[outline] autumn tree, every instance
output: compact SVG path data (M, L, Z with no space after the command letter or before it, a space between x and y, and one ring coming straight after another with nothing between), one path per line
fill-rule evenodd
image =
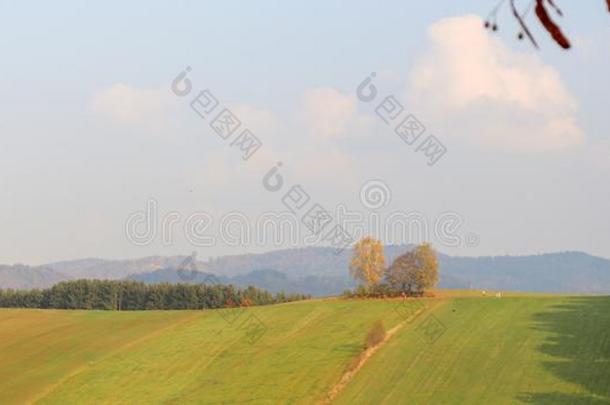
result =
M410 294L415 283L414 275L416 271L416 259L414 251L409 251L395 259L391 266L386 270L386 278L391 287L396 290Z
M415 291L420 292L433 287L438 283L438 260L435 252L431 245L427 243L423 243L412 250L398 257L389 268L386 273L386 278L392 287L410 294Z
M423 243L414 250L416 265L416 270L414 276L414 284L420 292L433 287L438 283L438 269L439 265L435 250L433 248L429 243Z
M363 283L368 287L378 284L384 272L385 264L385 260L383 246L381 242L371 237L365 237L358 242L354 247L353 256L349 268L351 277Z

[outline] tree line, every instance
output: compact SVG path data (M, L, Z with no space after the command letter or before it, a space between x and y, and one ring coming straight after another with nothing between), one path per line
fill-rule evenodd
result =
M278 293L274 295L267 291L250 286L242 289L231 285L213 284L174 284L164 283L152 285L134 281L88 280L77 280L61 282L47 289L22 290L0 289L0 307L19 308L109 310L163 310L208 309L247 306L265 305L309 299L309 295Z
M345 291L344 296L371 296L422 295L426 290L435 286L438 281L438 260L435 251L429 243L422 244L396 258L390 266L386 267L383 244L379 241L371 237L365 237L354 246L353 256L349 267L350 275L356 280L360 282L360 286L354 291Z

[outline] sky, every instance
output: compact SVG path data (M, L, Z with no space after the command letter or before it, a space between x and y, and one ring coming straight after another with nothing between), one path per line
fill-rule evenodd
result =
M483 22L496 1L336 1L114 2L33 2L0 0L0 263L36 264L87 257L114 259L197 253L200 258L267 251L275 248L306 245L274 230L262 218L287 212L286 193L298 184L309 195L307 207L319 203L338 222L347 209L363 226L349 231L354 238L370 232L387 243L430 241L441 251L464 256L523 254L576 250L610 258L610 121L607 110L610 87L610 16L603 1L559 3L565 14L559 21L574 45L568 52L558 48L530 14L526 19L541 48L517 39L518 28L507 7L498 11L498 32L484 31ZM400 216L415 218L424 230L407 241L375 225ZM215 116L226 107L243 125L225 139L210 127ZM410 144L395 133L396 124L408 115L416 118L426 131ZM218 101L218 109L203 118L190 105L206 88ZM263 145L246 161L236 138L247 127ZM445 151L433 165L421 145L432 134ZM280 162L277 169L285 183L281 191L270 191L262 179ZM176 95L171 84L186 68L191 90L186 96ZM377 98L363 102L359 86L370 74ZM401 104L388 114L387 96Z

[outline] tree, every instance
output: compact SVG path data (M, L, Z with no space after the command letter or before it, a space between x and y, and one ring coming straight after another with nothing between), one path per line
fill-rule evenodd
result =
M395 259L391 266L386 270L386 278L391 287L402 292L408 293L410 294L415 283L414 275L416 271L416 257L414 251L409 251Z
M231 285L175 284L164 283L147 285L140 282L131 281L93 280L76 280L61 282L48 289L23 291L7 290L0 289L0 307L14 307L111 310L154 310L220 308L230 306L244 306L263 305L307 299L311 297L300 294L279 294L274 297L271 293L251 286L244 289L235 288Z
M420 292L433 287L438 283L438 260L435 251L429 243L423 243L414 250L416 265L416 272L413 274L415 287L416 286Z
M388 281L393 287L410 294L414 291L421 292L427 289L434 287L438 281L438 261L434 250L431 245L427 243L423 243L411 251L405 253L397 258L386 272L386 277Z
M381 242L371 237L365 237L355 245L353 255L349 269L352 277L370 287L379 283L384 271L385 265L385 260L383 248Z

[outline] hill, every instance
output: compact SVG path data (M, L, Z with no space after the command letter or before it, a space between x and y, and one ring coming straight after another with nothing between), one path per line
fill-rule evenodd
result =
M259 399L266 398L268 402L285 402L291 398L303 404L322 396L361 346L364 332L375 319L384 319L389 327L400 321L389 303L314 301L304 305L298 303L249 309L245 312L197 311L100 312L96 311L0 310L0 397L3 404L24 403L34 401L41 403L161 403L242 402L247 398ZM263 334L253 333L251 324L260 321Z
M290 277L279 271L271 269L260 269L230 277L207 272L195 271L181 271L174 268L165 268L156 271L131 275L127 279L151 284L158 283L216 283L231 284L243 288L252 286L266 290L273 293L283 292L291 294L303 291L307 294L319 297L336 295L347 289L354 287L354 281L344 276L330 276L312 275L301 277Z
M579 252L563 252L559 253L525 256L506 256L473 258L467 257L454 257L443 255L439 259L445 278L441 273L441 287L450 288L468 287L479 289L500 289L512 291L601 294L610 292L610 260L592 256ZM455 281L448 280L447 276L453 277ZM457 281L463 285L455 285Z
M230 280L229 278L221 276L217 276L212 273L208 273L196 270L179 270L174 267L168 267L148 272L144 272L130 275L125 278L129 280L143 282L148 284L167 283L179 283L194 284L215 282L227 284Z
M471 257L455 257L440 253L440 287L454 289L482 289L558 293L599 294L610 293L610 260L578 252L562 252L546 254L523 256ZM346 251L336 256L333 249L322 247L280 250L264 253L221 257L206 262L198 261L195 267L202 273L197 280L205 279L206 275L214 274L217 279L243 287L251 285L274 292L280 291L305 293L317 296L329 296L338 294L355 285L346 272L352 251ZM89 259L47 264L41 267L12 267L4 272L0 271L0 288L19 285L23 288L45 287L57 281L80 278L113 279L132 279L149 283L164 282L193 282L190 276L185 279L175 270L187 256L162 257L157 256L131 260L113 260ZM409 246L385 246L386 258L388 263L409 248Z
M49 267L32 267L18 264L10 266L4 265L0 265L0 288L7 289L22 289L47 288L61 281L71 280L71 277L61 273Z
M434 316L444 326L444 334L432 343L426 338L425 329L409 328L392 340L366 365L341 394L336 402L340 404L369 403L389 404L409 402L415 404L500 404L506 403L561 404L610 404L610 314L610 297L543 298L539 297L521 297L496 299L456 299L434 312Z
M504 290L530 292L597 294L610 293L610 260L596 257L579 252L562 252L558 253L524 256L471 257L455 257L439 253L440 269L440 287L450 289ZM317 296L339 295L343 290L355 287L347 272L351 251L335 256L333 250L328 248L307 248L283 250L254 255L227 256L203 264L202 268L217 275L221 280L243 287L251 285L271 291L301 292ZM147 282L163 281L173 282L179 279L175 269L164 269L164 277L159 278L159 273L142 273L136 279ZM411 247L406 246L386 246L386 262L390 262Z
M47 264L44 266L76 279L122 279L131 275L155 271L163 268L178 267L186 256L173 256L169 257L155 256L136 259L126 260L106 260L97 258L58 262ZM206 265L202 262L197 262L198 266L202 268Z
M500 299L489 297L459 297L454 294L426 300L394 301L360 301L329 299L251 308L234 319L224 310L131 312L0 310L0 399L7 404L33 402L44 404L67 403L289 403L304 404L324 402L339 385L360 353L366 332L376 320L383 320L387 330L394 328L395 332L334 397L337 403L485 404L489 403L601 404L610 402L610 336L610 297L513 296ZM263 333L252 333L251 319L259 320Z

